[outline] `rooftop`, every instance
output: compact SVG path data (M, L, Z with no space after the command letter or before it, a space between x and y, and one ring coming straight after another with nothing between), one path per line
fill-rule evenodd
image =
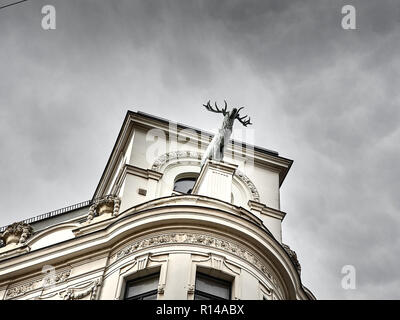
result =
M52 211L21 221L31 225L35 232L43 229L52 224L63 222L87 213L87 208L92 204L95 197L94 195L93 199L85 201ZM145 118L165 124L173 124L179 129L189 129L199 133L207 135L211 138L214 137L212 133L193 127L169 120L140 111L136 112L128 110L123 124L120 130L119 134L104 171L100 180L100 182L103 178L111 159L126 123L126 121L129 117L140 118L140 117ZM286 160L292 162L292 160L281 157L278 152L268 149L251 145L240 141L232 140L234 145L250 148L260 153ZM7 226L0 227L0 232L3 232ZM282 182L286 175L287 171L282 178ZM291 163L289 167L290 169Z

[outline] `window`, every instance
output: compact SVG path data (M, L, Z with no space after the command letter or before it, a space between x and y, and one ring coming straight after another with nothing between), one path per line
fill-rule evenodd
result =
M181 192L181 193L190 194L197 179L194 177L189 177L185 178L182 178L175 181L174 187L174 191Z
M212 277L201 273L197 273L196 278L195 289L195 293L194 300L229 300L231 295L231 282Z
M157 300L157 290L159 279L159 273L135 279L127 282L125 292L125 300Z

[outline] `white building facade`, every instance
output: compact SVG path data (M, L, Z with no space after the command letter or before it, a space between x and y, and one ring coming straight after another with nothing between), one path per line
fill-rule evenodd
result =
M201 167L201 157L211 138L208 133L143 113L128 111L116 142L92 200L1 228L0 267L0 299L65 300L151 299L164 300L222 299L237 300L255 300L316 299L301 283L301 268L294 251L282 243L281 226L285 213L280 210L280 188L293 161L282 157L276 152L232 141L226 150L224 160L220 162L209 160Z

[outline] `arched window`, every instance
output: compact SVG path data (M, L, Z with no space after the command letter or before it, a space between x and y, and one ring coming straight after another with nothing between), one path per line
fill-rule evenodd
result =
M189 194L191 193L194 185L197 179L196 177L185 177L176 180L174 186L174 191L182 193Z

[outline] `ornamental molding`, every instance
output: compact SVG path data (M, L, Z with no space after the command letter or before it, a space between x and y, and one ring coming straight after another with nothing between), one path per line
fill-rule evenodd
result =
M89 299L92 300L96 300L97 296L98 288L101 284L101 278L100 278L82 286L76 287L71 287L66 289L68 290L64 291L60 291L59 295L62 299L63 300L79 300L86 297L90 295Z
M260 202L260 197L257 189L253 183L242 171L238 170L235 171L235 176L237 176L240 180L246 184L250 191L254 200L255 201Z
M182 160L186 159L201 160L203 153L196 151L174 151L161 155L153 164L151 170L161 172L162 167L168 162L172 160ZM235 170L235 176L245 184L249 189L252 195L254 201L260 202L260 197L257 189L251 180L240 170Z
M193 233L168 233L164 234L161 234L134 241L124 247L111 255L110 264L114 263L128 256L136 253L141 250L165 245L178 244L186 244L203 246L209 248L215 248L232 254L246 261L255 267L271 281L279 291L281 291L281 287L280 283L274 275L270 268L265 265L257 254L233 242L223 239L208 235Z
M289 256L291 261L292 261L295 266L298 272L300 276L301 270L301 266L298 260L297 255L295 251L290 249L291 248L287 245L282 243L282 245L285 250Z
M33 228L28 224L23 222L15 222L7 227L0 237L1 240L5 246L12 244L20 245L25 244L28 238L32 236L33 232Z
M250 200L249 199L248 204L251 210L253 210L257 211L261 213L280 220L281 220L282 222L286 215L286 213L282 211L266 206L266 205L256 201Z
M106 196L94 200L92 205L90 206L89 211L87 218L87 222L91 222L92 221L94 217L99 216L103 214L111 214L112 218L118 215L121 201L120 198L114 195L106 195Z
M169 161L177 159L177 160L182 159L190 159L201 160L203 154L197 151L173 151L164 154L159 157L153 164L151 169L154 171L161 172L161 168Z
M66 281L70 277L71 269L67 269L57 273L52 277L47 274L43 275L42 277L20 283L15 284L9 287L5 295L5 299L11 299L25 294L36 289L44 288L50 285L56 285Z

